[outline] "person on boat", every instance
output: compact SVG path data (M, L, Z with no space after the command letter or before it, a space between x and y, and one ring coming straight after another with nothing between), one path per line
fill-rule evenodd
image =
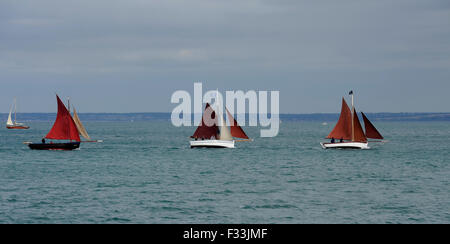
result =
M42 140L42 144L45 144L45 138L42 138L41 142Z
M340 140L340 143L343 143L344 141L342 137Z
M331 143L335 143L335 138L333 137L332 136Z

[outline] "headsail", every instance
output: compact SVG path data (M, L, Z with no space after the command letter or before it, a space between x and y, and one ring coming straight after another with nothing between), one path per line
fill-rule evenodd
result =
M72 117L63 103L57 95L55 96L57 97L58 111L57 116L54 124L52 128L45 138L49 139L66 140L74 140L78 142L80 141L79 133L75 123Z
M73 119L78 130L80 135L84 137L85 139L90 141L91 139L82 123L77 114L76 110L74 106L72 106L73 108Z
M376 139L384 139L384 138L378 131L375 127L369 120L363 112L361 112L364 122L366 133L367 138Z
M211 139L212 137L217 138L219 137L218 133L219 129L217 125L217 120L215 111L211 108L211 107L207 102L205 109L202 119L201 123L198 127L194 134L190 137L192 138L201 139ZM206 121L211 119L213 119L213 121L208 121L211 123L206 124L205 120Z
M353 114L354 114L353 118L354 122L353 121L354 127L354 137L352 141L359 142L367 142L367 138L363 130L357 114L356 111L356 109L353 109Z
M332 131L328 136L327 138L330 139L334 138L337 139L351 140L352 138L352 118L350 109L347 104L344 98L342 98L342 105L340 117L335 127Z
M230 112L229 112L227 108L226 110L229 121L233 124L231 124L230 129L232 137L245 139L249 139L249 138L237 122L233 117Z

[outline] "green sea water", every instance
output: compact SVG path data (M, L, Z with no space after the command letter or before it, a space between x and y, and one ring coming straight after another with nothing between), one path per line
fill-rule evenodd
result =
M176 128L169 121L129 122L85 122L88 131L93 139L102 139L105 143L83 143L80 150L70 151L33 151L21 142L33 140L37 142L50 130L51 122L30 122L32 129L24 131L0 130L0 223L287 223L450 223L450 122L377 122L376 125L389 142L372 144L372 150L323 150L319 144L332 128L332 124L324 126L319 122L283 122L278 136L274 138L259 138L259 127L244 128L255 142L239 142L236 149L189 149L189 137L196 128L190 127Z

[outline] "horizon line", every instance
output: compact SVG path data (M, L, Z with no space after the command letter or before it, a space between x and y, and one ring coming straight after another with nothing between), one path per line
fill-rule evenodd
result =
M173 112L78 112L77 110L78 114L170 114ZM371 112L357 111L359 112L363 112L369 114L450 114L450 112L419 112L421 111L413 112ZM281 115L307 115L328 114L340 114L340 112L314 112L312 113L278 113ZM58 112L17 112L17 114L55 114ZM0 114L9 114L9 112L0 112ZM247 115L251 113L243 113ZM191 113L191 115L195 114L196 113ZM270 114L272 113L268 113L266 114ZM198 113L201 114L203 113Z

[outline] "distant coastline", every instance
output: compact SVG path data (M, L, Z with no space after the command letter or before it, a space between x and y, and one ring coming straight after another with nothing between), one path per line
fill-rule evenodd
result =
M171 117L171 113L80 113L79 116L83 121L126 122L135 121L133 122L146 121L169 121ZM365 113L372 121L450 121L450 113ZM315 113L313 114L280 114L281 121L306 121L329 122L333 122L337 121L339 117L339 113ZM17 113L19 120L25 122L54 121L56 114L54 113ZM8 114L4 113L0 113L0 121L6 121Z

